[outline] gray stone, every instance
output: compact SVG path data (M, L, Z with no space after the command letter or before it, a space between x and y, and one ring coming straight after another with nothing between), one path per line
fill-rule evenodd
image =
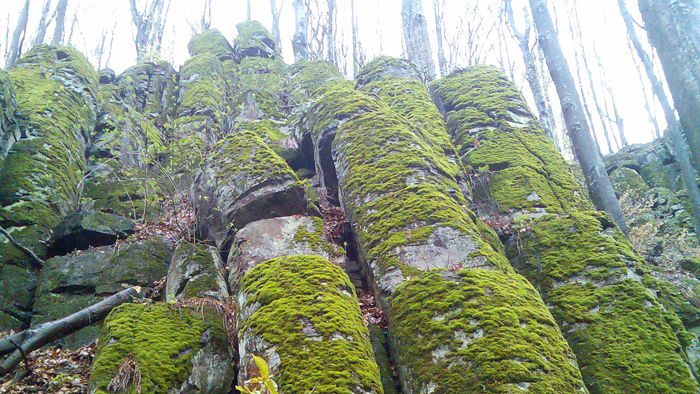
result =
M223 274L223 265L220 254L216 248L202 244L186 243L176 247L169 269L166 284L165 296L167 301L196 297L208 297L226 301L230 295Z
M89 210L91 211L81 211L70 214L64 218L62 222L54 229L54 241L51 248L51 253L55 255L60 255L65 254L77 249L82 250L92 247L109 245L113 244L118 239L124 238L133 233L134 229L133 223L127 218L115 214Z

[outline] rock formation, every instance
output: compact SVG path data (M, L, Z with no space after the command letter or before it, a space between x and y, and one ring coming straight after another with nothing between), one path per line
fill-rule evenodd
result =
M165 62L141 62L117 76L108 70L97 72L72 48L38 46L7 71L0 70L0 224L10 237L0 235L0 331L19 330L71 314L132 287L142 296L114 308L103 322L70 332L56 344L75 348L98 339L88 392L226 393L264 373L252 356L262 357L281 393L405 393L532 392L540 393L697 392L690 366L699 359L694 280L673 280L680 268L695 275L695 263L687 248L672 248L687 220L679 213L684 203L671 193L673 181L659 185L642 170L654 160L632 165L636 158L612 159L609 165L634 235L651 225L660 247L641 242L630 243L605 214L596 211L512 84L496 68L481 66L459 71L425 86L416 67L407 61L380 56L360 70L355 81L347 81L331 64L314 60L285 65L271 35L257 22L244 22L232 44L215 29L194 36L189 45L190 58L177 71ZM672 231L659 206L679 223ZM0 339L0 355L13 350Z

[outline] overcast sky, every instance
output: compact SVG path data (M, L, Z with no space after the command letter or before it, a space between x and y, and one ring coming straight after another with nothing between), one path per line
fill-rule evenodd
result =
M593 54L594 47L600 57L606 79L612 90L618 108L624 119L625 132L631 143L649 142L653 139L652 128L644 108L644 98L633 58L627 44L626 32L614 0L577 0L583 40L594 82L603 78ZM73 16L77 15L71 43L94 60L93 51L103 31L116 31L109 66L119 73L135 63L134 34L128 0L69 0L66 31L69 31ZM509 38L507 46L499 45L498 30L503 27L498 18L498 0L479 1L476 8L468 4L476 4L476 0L447 0L445 15L446 36L453 37L459 29L474 28L479 34L478 45L483 54L482 62L497 64L500 59L508 59L516 65L513 75L516 83L530 96L523 75L521 55L514 41ZM402 56L400 0L356 0L360 40L369 60L379 54ZM165 31L162 57L178 67L188 58L187 43L192 34L191 25L198 27L204 0L172 0ZM212 27L218 29L231 40L236 34L235 24L245 20L245 0L212 0ZM572 69L575 44L569 33L569 25L575 14L571 10L572 0L549 0L555 11L561 39ZM294 15L290 0L277 0L282 9L280 26L284 59L289 63L293 60L291 45ZM6 30L13 29L24 0L0 0L0 52L4 53ZM350 52L350 17L349 0L337 0L339 38ZM268 0L252 0L252 18L260 21L269 28L271 24L271 14ZM44 0L31 0L28 41L34 36ZM450 45L457 49L457 64L466 65L467 42L463 39ZM433 0L423 0L430 28L434 31ZM512 0L517 14L527 5L527 0ZM628 0L630 10L640 23L635 0ZM593 123L598 135L602 132L598 119ZM588 81L585 77L584 88L588 93ZM656 116L663 127L663 116ZM600 137L602 151L607 151ZM53 32L49 26L48 36ZM507 28L502 33L509 35ZM434 32L432 40L435 47Z

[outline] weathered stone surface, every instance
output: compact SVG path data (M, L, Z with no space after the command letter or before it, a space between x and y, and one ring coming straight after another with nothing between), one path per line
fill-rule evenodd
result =
M250 223L238 231L234 238L229 255L227 264L229 271L229 283L232 288L237 288L241 278L251 269L262 262L276 257L296 255L316 255L334 261L338 266L343 264L342 249L326 241L323 219L317 217L293 216L288 216L260 220Z
M241 359L238 382L243 382L258 373L252 359L253 354L263 357L267 361L282 393L303 393L311 391L322 393L382 393L378 369L373 357L367 329L363 323L354 289L342 269L319 256L297 255L268 260L252 268L242 279L238 299L239 348Z
M86 168L84 153L86 140L95 125L95 91L97 84L97 75L85 57L71 48L40 45L32 49L10 70L10 79L15 92L17 109L15 119L20 128L21 138L11 145L4 143L8 149L0 174L0 223L19 242L32 249L40 256L45 256L51 228L58 224L62 216L76 208L78 195L77 187ZM32 293L35 281L34 274L29 268L28 257L9 243L4 237L0 236L0 265L12 264L26 271L21 273L14 269L2 269L2 275L13 273L8 277L1 277L0 281L11 282L22 293ZM0 303L8 312L1 312L0 321L11 321L31 310L31 297L0 297ZM19 327L0 326L0 330Z
M2 171L4 159L12 145L20 138L14 119L16 108L16 103L14 90L11 83L9 75L5 70L0 69L0 171Z
M235 375L235 367L233 363L233 350L229 345L221 316L212 308L180 307L170 304L157 303L152 305L136 304L125 304L113 310L104 322L96 355L91 371L89 392L105 394L111 392L107 387L128 355L132 354L141 375L140 387L142 393L201 393L224 394L230 392ZM129 386L129 391L135 390L133 380Z
M38 280L33 311L32 323L36 324L61 318L97 302L104 297L122 290L126 286L136 286L149 287L155 281L166 275L171 253L170 246L158 238L120 246L118 249L111 247L94 248L77 254L55 257L47 260ZM64 344L71 347L78 347L95 340L99 331L99 326L89 326L65 338Z
M270 34L259 21L246 21L236 25L238 34L234 42L233 50L237 59L240 60L246 57L259 57L270 58L278 55L275 43Z
M228 236L252 221L273 217L300 214L306 212L306 200L303 186L289 166L254 133L247 130L241 130L229 134L214 146L213 151L207 159L207 166L199 182L201 189L198 195L200 221L204 234L221 246L228 242Z
M477 192L475 197L479 215L489 221L508 242L507 254L514 266L538 288L545 302L577 356L581 372L589 390L595 393L638 391L696 392L697 388L688 368L682 348L690 338L671 309L677 306L677 297L667 294L666 285L653 279L643 261L626 238L605 214L592 211L568 168L528 109L522 96L503 74L493 67L471 67L434 83L433 88L436 99L444 111L450 133L466 166L475 172Z
M225 303L229 296L228 288L223 273L223 263L217 249L204 244L184 243L176 248L168 272L165 293L166 301L173 301L187 298L204 297L215 298Z
M571 351L535 290L525 279L514 273L504 256L500 255L498 238L471 213L457 180L459 167L435 150L435 135L420 127L428 117L407 120L389 107L386 101L355 91L350 84L334 82L324 86L323 94L305 115L305 127L311 133L324 185L337 194L355 232L363 259L371 268L373 284L381 293L390 318L390 334L404 392L512 391L522 387L532 390L568 392L585 391ZM520 303L514 305L510 297L490 297L500 292L496 285L510 287L501 294L520 294ZM468 308L456 300L468 301L473 297L484 297L477 307ZM446 141L444 128L440 140ZM507 326L509 335L501 336Z
M69 214L61 222L54 230L53 243L51 249L51 253L55 255L60 255L65 254L77 249L82 250L86 249L91 246L97 247L98 246L111 245L118 239L124 238L133 233L134 229L133 223L128 219L118 215L96 211L88 210L81 210L81 211Z

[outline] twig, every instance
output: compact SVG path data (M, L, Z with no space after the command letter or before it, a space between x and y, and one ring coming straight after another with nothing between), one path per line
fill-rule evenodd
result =
M12 243L15 247L19 249L28 256L30 257L33 267L39 270L42 269L45 264L44 260L39 257L30 249L24 246L13 238L1 225L0 228L0 233Z

